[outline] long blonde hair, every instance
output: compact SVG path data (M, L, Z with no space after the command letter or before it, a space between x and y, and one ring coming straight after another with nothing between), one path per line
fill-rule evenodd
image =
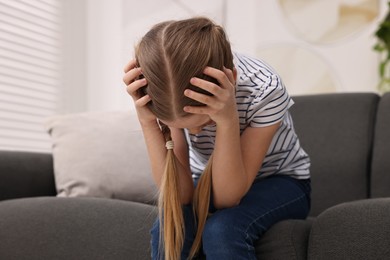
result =
M219 84L215 79L207 76L202 73L207 65L221 70L225 67L233 70L233 59L230 44L222 27L216 24L207 18L199 17L179 21L169 21L157 24L143 37L135 49L136 59L148 83L141 91L148 94L152 98L148 105L151 110L159 119L169 121L182 118L190 115L182 110L185 105L202 106L202 104L184 96L184 89L191 89L208 95L212 94L190 84L190 79L195 76ZM176 167L177 159L172 150L168 150L164 174L161 181L159 197L160 227L160 244L163 248L165 259L180 259L184 238L184 222L179 190L179 182ZM194 192L193 201L194 212L197 217L197 231L189 258L194 257L199 251L203 229L208 215L211 191L212 167L212 156L211 156ZM168 126L163 126L162 131L166 141L172 140Z

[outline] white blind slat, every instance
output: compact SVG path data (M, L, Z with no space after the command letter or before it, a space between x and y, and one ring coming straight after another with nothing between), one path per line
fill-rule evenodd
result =
M42 131L43 127L38 125L34 123L25 122L11 121L0 119L0 129L4 129L21 131L37 133L42 134Z
M52 94L56 94L57 90L55 85L49 85L42 82L38 82L27 78L14 78L10 75L4 74L5 73L0 73L0 84L9 85L20 87L24 89L36 90L42 92Z
M7 137L0 136L0 149L13 150L18 150L39 151L46 152L50 151L51 144L50 143L49 137L47 137L47 142L42 142L41 140L37 141L32 140L20 139L14 138L16 139L11 139Z
M44 131L38 133L30 131L26 131L12 130L5 128L0 128L1 129L0 136L3 137L9 137L10 139L14 138L15 139L19 139L37 141L47 141L47 136Z
M48 21L56 24L60 24L60 22L58 19L59 14L54 14L38 8L40 7L35 6L35 5L40 2L30 1L25 1L28 3L23 3L22 1L16 0L0 0L0 4L1 3L10 7L17 10L20 10L28 14L38 17L39 19Z
M21 20L29 22L47 29L55 31L60 32L61 28L59 23L58 25L55 21L53 22L47 20L35 15L30 15L32 14L22 11L24 10L19 10L11 7L1 2L1 0L0 1L0 13L5 14L11 16L17 17Z
M60 0L0 0L0 149L51 152L51 141L43 126L43 122L50 116L58 113L60 104L62 89L62 41L63 24L62 19L63 6Z
M60 10L57 6L57 9L55 6L47 4L47 1L46 3L41 1L33 0L35 1L27 0L17 0L37 10L51 14L56 18L59 14ZM52 2L57 2L53 0L52 0Z
M22 96L11 95L9 94L0 92L0 103L10 103L18 105L25 105L33 107L46 109L51 110L51 111L56 109L57 107L58 103L53 100L54 101L48 101L40 100L29 98Z
M19 44L18 42L13 42L6 40L0 39L0 48L11 53L15 53L29 56L41 60L45 60L49 62L57 62L61 59L60 58L58 54L59 50L57 50L57 53L51 53L44 49L40 50L32 48L23 44Z
M2 41L7 42L21 46L24 46L25 48L34 50L54 55L58 55L61 53L60 50L59 46L51 46L40 43L40 42L33 38L33 39L28 38L23 35L17 35L12 32L9 32L1 29L1 26L0 29L0 38Z
M3 112L4 111L9 111L19 113L26 113L32 115L36 115L42 117L46 117L52 114L52 110L26 105L15 104L13 103L2 102L1 104Z
M41 2L58 10L61 10L62 6L63 8L62 1L63 0L36 0L40 2Z
M24 71L19 68L4 66L0 65L0 78L2 74L3 75L9 77L10 77L15 80L16 78L20 78L27 84L25 85L30 85L31 83L42 86L42 90L49 92L54 92L55 94L57 87L60 83L59 79L42 76L38 74L36 74L26 71ZM39 89L41 89L40 86Z
M0 93L10 94L24 97L29 98L33 100L38 99L36 100L41 100L45 101L52 102L56 101L58 97L57 94L44 93L39 91L39 90L24 89L19 86L15 85L16 86L8 84L6 86L4 83L0 82ZM1 105L0 108L1 110Z
M44 122L45 118L40 117L42 116L31 115L26 113L20 114L22 113L17 113L9 111L0 110L0 119L2 120L6 120L10 122L18 122L33 123L40 126Z
M26 62L26 63L34 66L38 66L45 69L50 70L59 70L58 65L56 62L48 61L44 58L40 59L36 57L34 57L30 55L26 55L21 53L13 52L3 48L1 48L0 51L0 59L8 59L16 61Z
M43 68L38 66L34 66L28 63L11 59L1 59L0 57L0 66L11 68L17 70L34 74L39 76L51 78L51 79L58 80L61 76L59 72L54 71L46 69Z
M60 44L60 40L53 38L55 37L48 37L41 33L37 32L30 31L22 27L16 26L10 23L1 21L0 20L1 24L0 29L5 32L26 38L48 46L56 46Z
M53 39L58 41L61 35L60 36L60 31L47 28L26 19L21 19L12 15L3 12L3 9L0 13L1 13L0 17L0 21L20 29L24 30L41 35L42 35L48 38Z

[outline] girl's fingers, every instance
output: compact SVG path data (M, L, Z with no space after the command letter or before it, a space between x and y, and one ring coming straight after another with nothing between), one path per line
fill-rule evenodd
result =
M138 80L136 80L130 84L126 87L127 92L136 100L140 99L141 97L138 90L148 84L145 78L142 79Z
M206 67L203 72L205 74L216 79L219 83L221 85L218 85L212 82L202 79L194 77L190 81L191 84L200 88L206 91L207 91L215 96L220 96L223 91L223 89L228 89L228 86L232 84L233 81L234 83L234 78L233 73L229 70L225 68L224 67L224 71L211 67Z
M215 68L211 67L206 67L203 72L205 74L216 79L220 83L220 87L225 88L231 84L225 72Z
M127 85L129 85L131 83L138 77L142 74L142 72L140 68L136 68L134 67L125 74L123 78L123 82Z
M231 81L229 82L233 84L235 83L234 74L233 76L233 71L225 67L223 67L224 72L228 78L228 80Z
M193 114L205 114L209 115L210 114L210 110L209 107L205 106L185 106L183 109L185 112Z
M194 77L195 78L191 78L190 82L191 84L200 88L216 96L218 95L221 89L222 88L212 82L202 79Z
M149 95L146 95L142 97L135 101L136 106L141 106L139 107L145 106L149 101L150 103L151 99Z
M191 89L187 89L184 91L184 95L194 100L204 104L207 105L211 105L213 101L213 98L214 97L203 94L202 94L198 92L190 90Z
M125 74L126 73L132 69L136 66L136 59L132 59L125 65L124 70Z

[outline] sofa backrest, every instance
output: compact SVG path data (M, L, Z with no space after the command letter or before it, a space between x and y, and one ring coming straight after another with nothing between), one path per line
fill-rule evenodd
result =
M56 193L53 170L53 161L52 154L15 151L0 151L0 201L8 199L27 197L44 196L55 196Z
M377 114L375 131L374 138L374 143L372 164L371 195L373 197L390 197L390 93L385 93L382 97L378 106L378 110Z
M311 216L316 216L324 210L339 203L367 198L369 191L369 178L372 143L377 105L380 96L372 93L339 93L331 94L300 96L293 97L295 104L291 109L296 131L299 136L302 145L311 158L312 198L312 205Z

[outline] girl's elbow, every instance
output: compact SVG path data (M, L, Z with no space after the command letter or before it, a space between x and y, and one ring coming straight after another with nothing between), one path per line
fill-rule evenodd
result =
M193 190L192 190L185 192L183 191L181 195L181 204L184 205L188 205L192 203L193 201Z
M231 208L239 205L241 201L241 199L222 199L218 200L214 198L213 203L214 207L218 210L229 208Z
M227 208L231 208L237 206L241 203L242 198L244 197L246 193L244 188L242 189L237 189L233 191L229 192L226 192L226 189L225 189L219 193L214 193L213 196L213 204L215 208L219 210L222 209Z

